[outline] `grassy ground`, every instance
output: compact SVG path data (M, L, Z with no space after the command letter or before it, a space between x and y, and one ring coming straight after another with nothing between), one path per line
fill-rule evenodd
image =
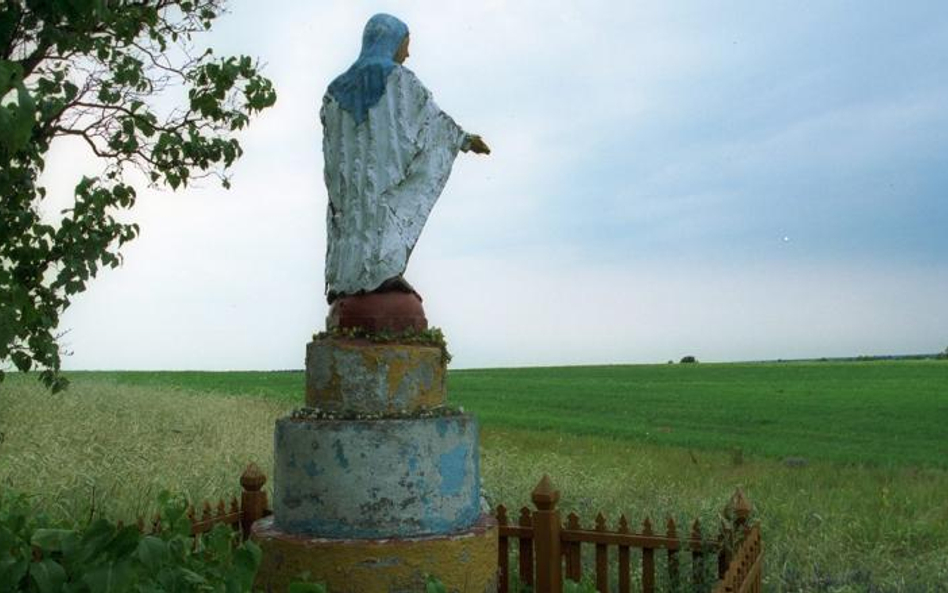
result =
M536 481L546 471L563 494L562 510L575 510L588 521L602 509L613 523L621 510L636 521L673 514L682 521L699 515L709 525L736 485L743 485L765 527L767 591L948 591L948 474L938 453L946 438L938 439L937 421L947 421L946 367L928 363L851 363L822 365L699 365L695 367L608 367L596 369L465 371L450 375L451 399L476 411L483 421L483 479L491 498L513 507L525 504ZM11 377L0 389L0 485L35 494L37 504L62 516L84 522L93 510L114 517L131 517L146 510L155 493L164 488L184 492L194 499L234 495L240 470L247 461L255 461L270 473L273 420L301 401L302 379L299 373L155 374L75 374L71 391L52 397L24 377ZM743 415L750 420L771 417L770 424L749 423L732 438L715 438L716 432L733 427L722 419ZM846 437L862 431L874 435L860 448L845 446ZM800 454L810 460L805 467L788 467L780 458ZM728 448L744 447L744 461L738 464ZM817 445L807 443L796 431L806 426ZM932 450L912 454L905 441ZM756 399L770 398L770 410ZM599 436L591 435L599 417ZM891 446L896 454L880 454Z
M486 427L553 431L566 434L608 436L640 442L712 450L742 448L745 454L778 457L795 456L861 464L948 467L948 360L899 361L611 366L453 371L449 378L449 400L476 413ZM251 395L295 405L302 399L303 373L193 373L97 373L93 375L130 385L145 385Z

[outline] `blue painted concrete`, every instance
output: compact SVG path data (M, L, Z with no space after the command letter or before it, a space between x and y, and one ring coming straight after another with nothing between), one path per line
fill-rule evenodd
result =
M441 482L440 491L443 496L450 496L457 495L460 491L463 485L467 469L467 456L469 451L463 444L459 444L458 446L447 452L440 455L439 473L441 477Z
M334 538L383 538L455 533L467 529L477 521L480 514L480 492L477 423L471 416L458 415L435 418L360 420L305 420L285 418L278 421L275 433L274 510L276 525L287 532Z

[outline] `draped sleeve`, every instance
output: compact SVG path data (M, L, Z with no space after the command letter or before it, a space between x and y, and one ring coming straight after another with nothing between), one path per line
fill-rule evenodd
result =
M349 112L341 108L331 95L324 97L321 115L323 130L324 173L329 199L327 220L326 291L337 295L372 291L387 280L404 273L408 260L428 217L450 174L452 165L466 137L461 127L435 104L430 93L409 69L397 65L389 75L383 95L369 110L365 121L357 124Z

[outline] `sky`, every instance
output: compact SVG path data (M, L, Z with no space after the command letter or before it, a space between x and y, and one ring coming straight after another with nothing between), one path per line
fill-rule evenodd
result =
M242 0L202 40L220 54L249 54L261 60L278 93L277 103L239 136L245 152L226 191L209 180L180 192L144 190L129 217L141 225L141 237L124 249L124 266L101 273L62 316L67 369L302 369L306 342L323 327L327 308L323 294L326 205L318 108L327 84L356 58L364 22L375 12L392 12L411 29L410 67L455 120L490 144L490 157L462 154L412 256L406 276L423 296L429 323L444 329L456 368L581 364L654 363L692 355L705 362L935 352L948 347L948 8L942 2L766 2L562 1L324 2ZM54 199L43 206L52 212L66 203L79 176L99 172L80 144L64 139L52 148L44 181Z

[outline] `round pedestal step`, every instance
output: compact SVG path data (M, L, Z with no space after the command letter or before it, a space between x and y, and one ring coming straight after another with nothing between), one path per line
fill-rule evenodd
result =
M287 533L277 528L271 517L253 524L252 539L262 548L263 558L255 586L264 591L285 592L289 584L308 573L310 582L323 582L331 593L380 593L424 591L425 575L433 575L445 585L448 591L471 593L494 593L497 589L497 554L498 538L496 521L486 514L468 529L455 534L413 538L359 539L329 539Z

